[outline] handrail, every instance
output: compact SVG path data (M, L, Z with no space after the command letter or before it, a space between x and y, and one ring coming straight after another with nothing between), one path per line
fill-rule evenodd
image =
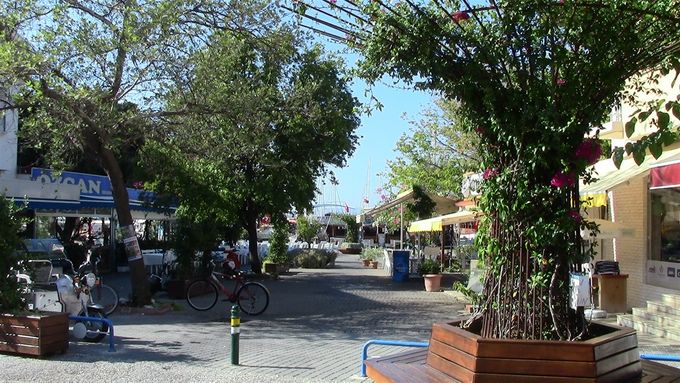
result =
M80 321L90 321L101 322L107 324L109 328L108 334L109 346L109 352L115 352L114 339L114 327L112 321L106 318L93 317L83 316L69 316L69 320Z
M429 346L428 342L401 341L390 340L373 339L366 342L362 349L362 356L361 377L366 377L366 366L365 362L367 358L368 348L369 346L374 344L381 345L395 346L408 347L415 347L424 348Z
M651 360L661 361L665 361L680 362L680 356L663 354L640 354L640 359Z

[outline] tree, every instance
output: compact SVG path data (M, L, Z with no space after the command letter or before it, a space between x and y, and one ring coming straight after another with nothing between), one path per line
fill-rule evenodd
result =
M158 97L191 66L187 60L196 49L201 49L215 30L231 29L254 34L268 27L267 17L253 17L272 13L266 2L236 2L217 0L186 1L166 0L156 2L71 0L25 1L1 0L0 8L0 87L17 87L20 93L12 104L21 108L35 108L34 119L24 122L24 132L34 132L50 145L49 152L54 165L63 167L70 154L75 151L91 155L110 179L120 228L122 232L130 265L134 299L141 305L151 301L142 258L134 229L124 177L115 155L123 143L149 134L153 128L150 118L161 116Z
M248 231L250 258L253 270L259 271L260 262L257 250L257 221L264 216L279 217L294 209L301 211L310 207L316 191L316 179L326 173L329 165L344 166L346 159L354 150L357 138L354 132L358 125L356 110L359 105L348 89L348 81L337 61L324 57L320 47L305 48L302 41L287 27L283 26L262 37L254 38L227 32L214 36L208 48L194 55L197 64L184 86L175 88L168 97L168 105L197 106L190 114L176 117L164 138L146 148L152 171L157 175L156 189L179 194L181 204L190 209L218 209L239 222ZM191 196L188 190L198 191Z
M7 199L4 195L0 195L0 277L0 312L5 313L10 313L18 311L25 308L25 302L23 298L15 275L16 271L20 269L20 259L16 251L21 241L19 234L21 230L22 220L20 217L19 210L13 201Z
M423 113L422 119L418 121L411 121L412 128L409 133L402 135L397 144L396 149L399 155L395 161L388 161L387 183L386 187L399 187L403 185L418 185L430 192L441 195L453 194L460 197L460 189L464 173L471 171L478 171L480 159L477 152L478 136L470 133L459 125L463 123L458 103L448 100L439 100L436 104L437 108L428 108Z
M347 230L346 239L345 237L346 242L354 243L358 242L359 238L359 229L361 228L361 224L356 222L356 216L349 214L342 214L337 217L346 224Z
M647 1L576 1L524 0L487 3L473 6L468 2L401 2L393 6L382 1L347 2L348 6L334 4L339 23L348 33L346 41L364 53L362 73L371 82L388 73L420 88L440 91L444 98L458 101L471 124L466 128L479 135L485 179L479 206L486 214L477 237L480 255L488 266L481 307L482 337L574 340L587 336L588 327L581 310L571 310L568 300L570 267L584 261L578 228L591 225L581 219L577 177L589 179L588 164L598 159L601 148L589 134L607 118L613 104L621 97L627 79L668 61L680 48L680 11L675 0ZM307 3L301 1L296 10L305 16Z
M318 222L311 217L308 217L300 214L297 218L297 232L300 239L305 242L310 243L313 241L314 237L316 237L322 227L321 223Z

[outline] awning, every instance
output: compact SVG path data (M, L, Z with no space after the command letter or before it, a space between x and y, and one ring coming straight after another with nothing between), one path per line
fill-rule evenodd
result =
M581 199L588 207L601 206L608 204L606 195L609 190L631 179L648 171L655 166L673 161L680 157L680 147L676 147L671 149L666 149L658 159L654 159L652 155L647 155L644 161L641 165L637 165L632 158L624 160L620 169L611 170L612 160L608 159L602 161L596 165L596 171L601 172L597 167L603 162L609 171L601 175L597 181L586 185L582 185L580 189Z
M676 187L680 187L680 163L674 163L670 164L662 164L657 167L653 167L650 172L650 189L658 189Z
M593 239L599 239L626 238L634 237L635 233L634 229L618 222L614 222L602 219L587 218L586 221L597 223L600 232L595 236L590 230L584 229L581 230L581 236L584 240Z
M436 217L428 219L415 221L411 222L411 223L408 229L409 233L424 232L434 232L442 230L441 217Z
M401 204L409 202L414 199L414 191L411 189L398 194L395 199L365 212L364 215L369 216L374 216L384 211L388 210ZM441 214L453 211L457 209L456 204L457 200L441 196L425 192L435 204L435 213Z
M408 229L409 233L424 232L432 232L441 231L443 226L451 225L466 222L470 222L478 220L483 213L478 211L463 210L465 211L462 211L437 217L412 222Z

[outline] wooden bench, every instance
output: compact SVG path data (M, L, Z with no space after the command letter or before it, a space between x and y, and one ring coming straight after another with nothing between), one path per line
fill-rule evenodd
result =
M428 382L439 383L462 383L448 375L433 368L426 364L428 353L428 349L421 349L414 351L410 351L389 356L366 360L367 375L377 383L418 382L424 383ZM680 383L680 369L654 362L643 360L641 362L643 371L642 376L636 379L620 383Z

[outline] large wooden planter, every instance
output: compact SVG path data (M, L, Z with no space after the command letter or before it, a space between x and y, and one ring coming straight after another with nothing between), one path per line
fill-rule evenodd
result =
M483 338L473 332L458 327L458 322L434 324L426 364L464 383L494 383L498 382L511 383L542 383L621 382L640 376L642 371L640 363L635 330L613 326L592 324L591 330L607 334L584 341L565 342L557 341L534 341L493 339Z
M52 314L39 314L27 316L18 316L7 314L0 314L0 351L27 355L40 356L56 353L63 353L68 349L69 339L69 322L67 313L54 313Z

